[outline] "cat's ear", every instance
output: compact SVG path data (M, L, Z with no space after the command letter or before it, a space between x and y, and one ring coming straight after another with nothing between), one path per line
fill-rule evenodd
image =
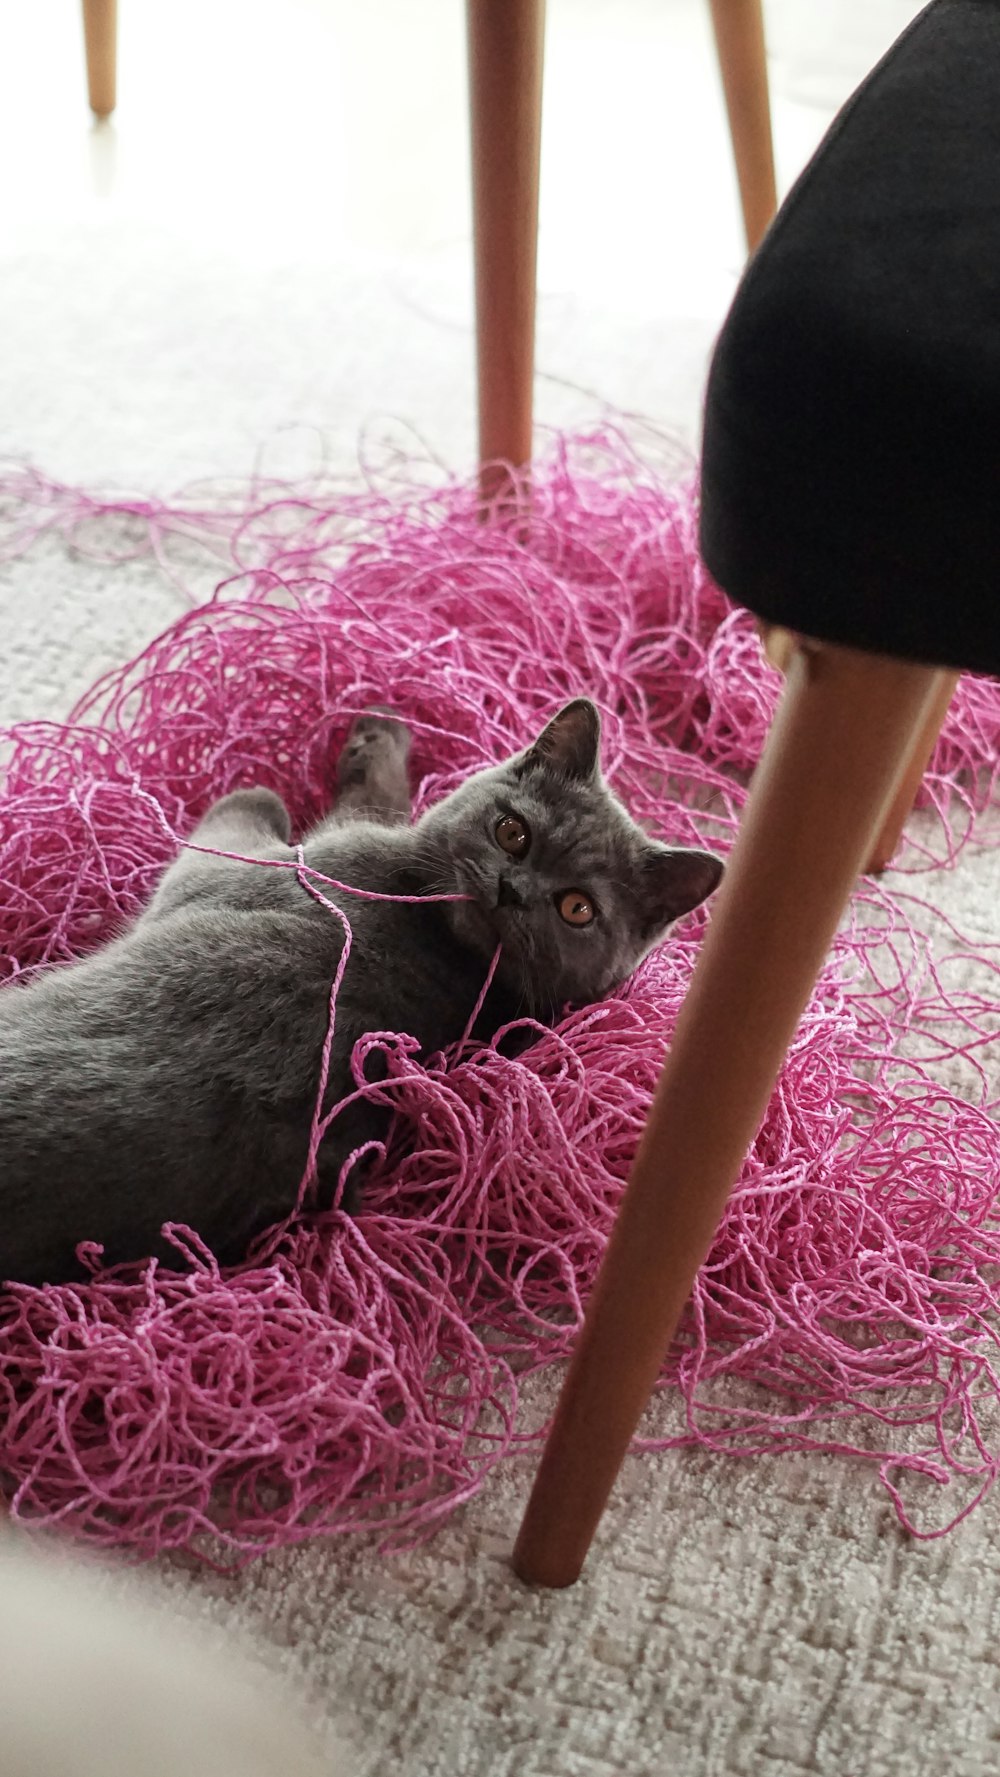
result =
M565 705L547 725L525 755L525 765L544 762L568 778L588 779L599 769L601 725L599 711L589 699L578 698Z
M662 932L675 920L700 904L716 889L723 873L723 862L711 852L694 849L676 849L656 844L648 848L643 861L639 885L640 917L646 938Z

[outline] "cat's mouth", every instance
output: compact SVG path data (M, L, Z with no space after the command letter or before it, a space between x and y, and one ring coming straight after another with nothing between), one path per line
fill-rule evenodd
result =
M452 913L454 923L461 935L493 948L499 943L519 950L523 949L527 918L525 905L521 897L512 895L509 884L486 872L470 861L463 861L456 870L459 890L471 898L453 904Z

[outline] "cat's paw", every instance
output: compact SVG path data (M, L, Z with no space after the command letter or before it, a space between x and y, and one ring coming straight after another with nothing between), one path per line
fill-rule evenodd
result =
M357 717L349 729L344 751L355 745L366 747L374 745L390 746L400 751L404 758L409 754L412 736L408 724L388 706L372 705L370 710Z
M410 729L395 713L383 706L373 706L373 710L355 718L338 759L337 774L341 789L359 783L374 775L380 774L387 767L396 773L405 774L412 738Z

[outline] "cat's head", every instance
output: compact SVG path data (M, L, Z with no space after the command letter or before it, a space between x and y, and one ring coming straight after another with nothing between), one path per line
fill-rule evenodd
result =
M444 905L456 936L487 959L501 944L500 976L528 1010L549 1014L565 1004L597 1001L625 980L676 919L702 902L717 886L724 867L707 851L670 848L644 834L606 785L600 768L600 717L592 702L578 698L561 709L531 746L503 764L478 773L423 816L417 828L434 862L436 886L450 885L473 899Z

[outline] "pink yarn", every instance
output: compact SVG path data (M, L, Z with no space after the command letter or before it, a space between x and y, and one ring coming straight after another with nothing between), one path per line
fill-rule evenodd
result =
M412 723L418 807L522 743L563 698L586 690L604 710L608 771L635 815L668 840L728 845L777 693L746 614L734 612L697 562L695 491L665 487L617 436L553 443L537 475L530 536L478 522L472 489L452 482L426 493L378 480L355 492L325 481L187 502L99 501L16 468L0 478L0 553L15 554L48 529L117 564L150 549L168 564L171 537L207 540L232 566L218 593L83 698L67 724L27 723L3 732L0 804L0 970L9 977L70 957L100 941L143 902L183 833L216 795L252 781L277 787L301 825L330 797L332 761L354 714L388 701ZM148 1557L173 1547L229 1563L314 1534L377 1530L388 1543L422 1535L475 1491L512 1444L540 1436L517 1421L517 1378L566 1355L596 1271L703 928L695 915L613 1000L571 1013L514 1060L495 1043L420 1062L406 1033L372 1033L355 1052L356 1085L396 1111L388 1152L376 1156L362 1216L305 1219L272 1236L244 1268L223 1274L189 1231L175 1229L179 1271L95 1272L84 1287L11 1288L0 1303L0 1471L15 1516ZM995 1024L997 947L966 944L908 892L865 884L818 986L663 1375L684 1409L674 1442L743 1455L788 1448L850 1453L876 1466L903 1523L922 1535L940 1535L986 1494L1000 1464L1000 1376L994 1361L1000 1156L987 1049ZM925 793L965 831L991 797L1000 733L1000 696L990 683L962 683ZM332 917L350 918L342 886L313 883ZM365 1085L365 1054L385 1053L387 1079Z

